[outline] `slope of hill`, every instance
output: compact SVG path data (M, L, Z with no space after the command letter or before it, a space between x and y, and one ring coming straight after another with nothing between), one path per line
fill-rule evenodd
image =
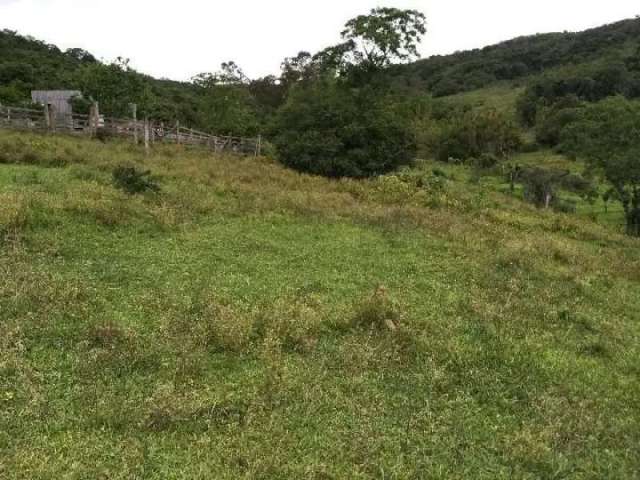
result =
M553 33L519 38L484 48L445 56L435 56L407 65L393 67L391 72L398 84L439 96L446 96L519 80L552 69L605 60L620 61L640 46L640 18L635 18L577 33ZM63 52L54 46L6 30L0 32L0 101L27 99L30 89L79 88L83 86L77 74L79 68L98 62L90 53L79 49L73 49ZM142 89L140 95L152 95L153 113L157 116L171 114L183 121L198 122L197 110L202 108L202 100L197 97L191 83L158 80L139 74L137 80L148 87L146 93ZM282 93L270 91L277 87L267 78L256 81L251 89L254 104L259 111L273 109L273 100L282 97ZM267 89L263 99L258 92ZM123 105L127 106L128 97Z
M131 145L0 132L0 478L510 478L633 478L640 469L640 385L637 359L640 353L640 243L587 219L534 209L508 193L497 176L470 183L468 167L425 163L409 171L368 181L333 181L296 174L265 159L213 157L197 150L163 147L148 157ZM130 196L113 187L112 172L121 163L151 170L161 192Z
M400 81L421 89L426 89L436 96L444 96L485 87L499 81L519 79L561 66L588 63L605 58L620 60L640 46L640 18L634 18L577 33L553 33L522 37L484 48L456 53L452 55L431 57L406 66L396 67L394 72Z

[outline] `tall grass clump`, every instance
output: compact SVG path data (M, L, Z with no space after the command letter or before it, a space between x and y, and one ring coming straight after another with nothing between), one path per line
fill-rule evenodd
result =
M221 299L215 294L208 293L203 295L190 307L185 311L171 312L173 317L170 322L168 333L179 342L185 342L193 347L219 353L241 353L247 351L251 343L253 327L253 321L251 315L235 307L228 302Z
M0 243L11 238L17 239L27 223L28 202L23 194L14 192L0 192Z
M310 299L290 298L284 297L277 300L273 304L265 306L258 311L255 318L255 334L268 343L279 343L286 352L295 353L305 353L310 351L316 346L321 327L322 319L319 305Z
M402 324L403 316L399 303L390 297L387 289L383 286L379 286L372 295L367 297L356 304L353 316L350 320L351 325L358 328L370 329L376 331L384 332L385 331L396 332Z

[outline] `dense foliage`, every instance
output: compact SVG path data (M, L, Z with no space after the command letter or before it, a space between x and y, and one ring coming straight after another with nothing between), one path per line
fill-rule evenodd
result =
M149 170L145 171L140 170L133 166L126 166L122 165L115 168L112 173L113 183L115 187L131 195L144 193L147 192L159 192L160 188L156 181L151 178L151 173Z
M530 126L535 124L539 115L549 108L557 109L559 102L562 108L576 106L571 104L576 100L593 102L615 95L623 95L629 98L640 97L640 70L630 69L625 62L607 62L603 64L582 66L568 71L562 71L542 77L529 85L519 100L518 105L518 112L524 123ZM634 65L631 61L634 57L629 57L628 65Z
M278 150L281 161L286 165L301 171L332 177L363 177L387 172L413 161L415 150L414 141L407 120L399 114L385 96L371 88L352 89L335 80L324 80L296 89L278 115L274 127L275 131L274 142Z

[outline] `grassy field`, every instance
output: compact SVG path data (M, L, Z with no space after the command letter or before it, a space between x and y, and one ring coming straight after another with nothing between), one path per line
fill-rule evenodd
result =
M148 157L131 145L0 132L0 479L372 478L383 479L639 478L640 466L640 243L584 216L539 211L505 192L497 177L473 181L467 168L423 162L410 171L369 181L331 181L293 173L264 158L217 157L176 147L158 149ZM112 186L112 170L123 163L151 170L161 192L130 196Z

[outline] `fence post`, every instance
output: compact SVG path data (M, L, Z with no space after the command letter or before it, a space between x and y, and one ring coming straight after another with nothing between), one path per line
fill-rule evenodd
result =
M11 107L7 107L7 121L10 126L11 123Z
M149 153L149 149L150 131L149 122L148 118L145 118L144 125L144 135L145 151L148 156Z
M99 106L98 102L93 102L92 106L90 110L90 120L89 118L90 126L90 132L92 136L96 136L98 131L99 123Z
M257 139L256 150L256 157L260 156L261 154L261 150L262 138L260 134L259 134Z
M95 126L96 136L98 131L100 125L100 121L99 104L98 102L95 102Z
M44 118L46 130L49 131L51 130L51 118L50 114L49 105L48 103L44 103Z
M154 145L155 145L155 140L156 132L154 127L153 120L150 120L149 125L150 134L151 144Z
M50 120L49 121L49 127L50 131L55 132L56 132L57 128L57 113L55 105L51 104L47 109Z
M138 131L137 110L137 104L133 103L131 105L132 110L132 114L134 125L134 141L137 146L139 144Z
M176 128L177 144L179 145L181 144L180 127L180 122L178 121L176 121Z

